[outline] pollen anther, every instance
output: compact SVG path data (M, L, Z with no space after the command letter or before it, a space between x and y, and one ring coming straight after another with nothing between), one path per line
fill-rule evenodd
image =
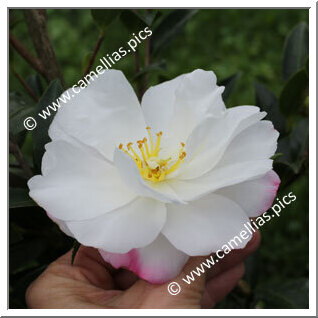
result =
M159 157L160 147L161 143L162 131L156 133L156 142L154 145L154 141L150 130L152 129L148 126L145 128L147 129L150 142L150 148L148 145L146 136L141 140L137 140L137 146L140 152L141 157L136 153L133 147L133 143L129 142L127 145L127 150L123 148L123 144L121 142L118 147L128 155L134 160L137 166L142 177L146 180L154 182L158 182L164 180L167 175L177 170L182 162L186 155L186 152L183 151L185 144L181 141L181 148L179 151L178 159L172 159L172 157L165 159Z

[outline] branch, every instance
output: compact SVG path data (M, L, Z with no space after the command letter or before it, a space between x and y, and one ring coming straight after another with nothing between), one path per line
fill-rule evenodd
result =
M45 78L49 81L59 78L64 88L65 86L64 80L52 45L47 31L47 21L46 10L40 9L24 9L24 14L30 35L33 42L34 47L37 53L39 59L41 63L45 70Z
M22 77L21 75L17 73L13 67L11 68L13 73L17 78L25 89L33 99L36 102L38 102L38 98L34 92L27 83Z
M96 43L95 47L91 56L90 57L89 62L84 72L84 76L87 75L91 68L95 60L97 54L100 48L102 42L104 38L104 36L103 32L101 32L98 37L98 39Z
M27 177L31 178L33 176L33 172L32 171L25 160L24 159L21 151L19 147L15 141L12 135L10 135L9 146L9 148L10 152L14 155L18 162L21 167L25 173Z
M9 39L10 43L21 56L29 63L31 67L35 69L35 70L46 78L46 75L41 63L39 59L33 56L23 44L19 42L19 40L15 38L13 34L10 31Z

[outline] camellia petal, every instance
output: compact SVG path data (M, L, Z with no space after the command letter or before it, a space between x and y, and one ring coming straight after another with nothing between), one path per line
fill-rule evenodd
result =
M178 197L185 201L190 201L197 200L202 197L219 189L260 177L272 169L272 160L268 159L258 160L235 163L224 166L221 165L216 167L206 174L196 179L186 180L170 179L169 184L174 190L177 193Z
M132 202L118 209L89 220L81 221L72 221L66 222L69 229L81 244L91 246L115 253L125 253L134 248L143 247L153 242L160 232L166 220L166 208L164 204L156 200L145 198L138 198Z
M72 233L69 229L67 225L66 226L66 222L55 218L47 212L48 217L54 222L57 224L61 231L65 233L67 235L74 238L73 234Z
M215 252L241 232L244 228L244 224L250 220L239 205L233 201L225 197L215 194L210 195L186 205L167 204L167 221L162 232L176 248L191 256L206 255ZM237 244L233 243L233 248L244 248L252 236L245 240L236 240Z
M176 249L163 235L159 235L157 239L152 243L144 248L134 249L125 254L110 253L99 249L99 251L105 261L110 263L113 267L118 268L123 267L129 269L140 277L152 283L159 284L163 283L173 278L179 274L189 257L184 253Z
M118 208L132 201L136 196L121 180L116 168L101 156L97 156L87 148L80 148L63 141L55 141L46 145L46 152L42 161L42 175L35 176L28 181L28 185L30 190L30 195L35 201L55 218L70 221L91 219L110 211Z
M186 143L187 147L186 149L187 153L186 162L181 169L180 169L175 173L175 177L179 179L191 179L196 178L211 170L221 159L228 146L235 137L250 126L258 122L267 114L264 112L260 112L258 107L252 106L240 106L229 109L223 117L219 118L209 118L196 127L190 136ZM262 143L262 138L257 141Z
M144 136L146 126L138 100L131 86L121 71L113 70L103 70L106 71L97 78L92 77L88 86L77 95L71 89L67 90L72 97L66 104L62 104L55 117L49 129L49 134L52 140L66 139L66 136L71 136L82 142L99 150L107 159L112 160L115 147L121 142L126 143L132 140L138 140ZM77 86L76 91L80 90Z
M246 129L236 136L227 148L221 160L221 165L225 166L234 162L241 162L255 160L261 160L272 157L274 155L277 148L277 141L279 134L274 128L272 123L268 121L262 121L253 125Z
M182 180L184 175L182 172L171 180L170 184L180 198L186 201L193 200L224 187L236 184L256 178L261 176L272 169L272 162L269 158L276 152L278 133L273 127L272 123L268 121L260 121L244 129L238 128L241 132L231 141L223 152L223 156L219 159L215 167L200 177L188 180ZM202 164L198 166L196 161L194 165L189 164L189 171L193 176L202 173L204 161L198 160ZM219 147L219 152L222 152L221 147Z
M257 179L245 182L218 190L216 193L231 199L241 206L245 213L250 217L256 217L268 210L271 206L276 195L280 182L278 175L272 170L263 176Z
M224 87L217 86L217 82L215 74L211 71L206 71L198 69L190 73L182 75L174 79L150 88L145 93L142 100L142 107L146 122L151 127L157 131L164 131L164 138L172 138L178 143L186 140L193 129L203 120L210 116L221 116L225 111L225 106L222 99L222 94Z

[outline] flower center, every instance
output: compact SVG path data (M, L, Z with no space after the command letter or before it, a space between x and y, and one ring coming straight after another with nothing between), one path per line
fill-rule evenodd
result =
M129 142L127 145L127 149L124 149L123 144L119 144L119 149L123 151L132 158L135 162L137 166L142 177L146 180L154 182L158 182L164 180L166 176L177 170L182 162L186 155L184 151L185 144L181 141L181 149L179 150L178 159L167 158L163 158L159 155L161 148L160 149L161 142L162 132L156 133L156 142L154 142L150 127L146 127L148 132L149 140L150 144L148 146L148 141L146 137L142 140L137 140L137 144L139 151L139 155L133 147L133 143Z

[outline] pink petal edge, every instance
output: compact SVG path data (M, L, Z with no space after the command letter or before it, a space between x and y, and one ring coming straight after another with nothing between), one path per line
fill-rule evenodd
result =
M265 212L269 209L270 209L277 194L279 186L281 182L280 178L274 170L270 170L265 176L265 177L271 185L268 187L268 191L266 196L263 209L261 209L260 214L264 213Z
M140 257L138 249L133 249L127 253L123 254L113 253L108 252L99 249L99 252L105 261L111 264L115 269L121 268L125 268L131 271L142 279L143 279L153 284L162 284L168 281L172 278L169 274L162 271L159 274L158 269L152 268L142 268L140 261Z

